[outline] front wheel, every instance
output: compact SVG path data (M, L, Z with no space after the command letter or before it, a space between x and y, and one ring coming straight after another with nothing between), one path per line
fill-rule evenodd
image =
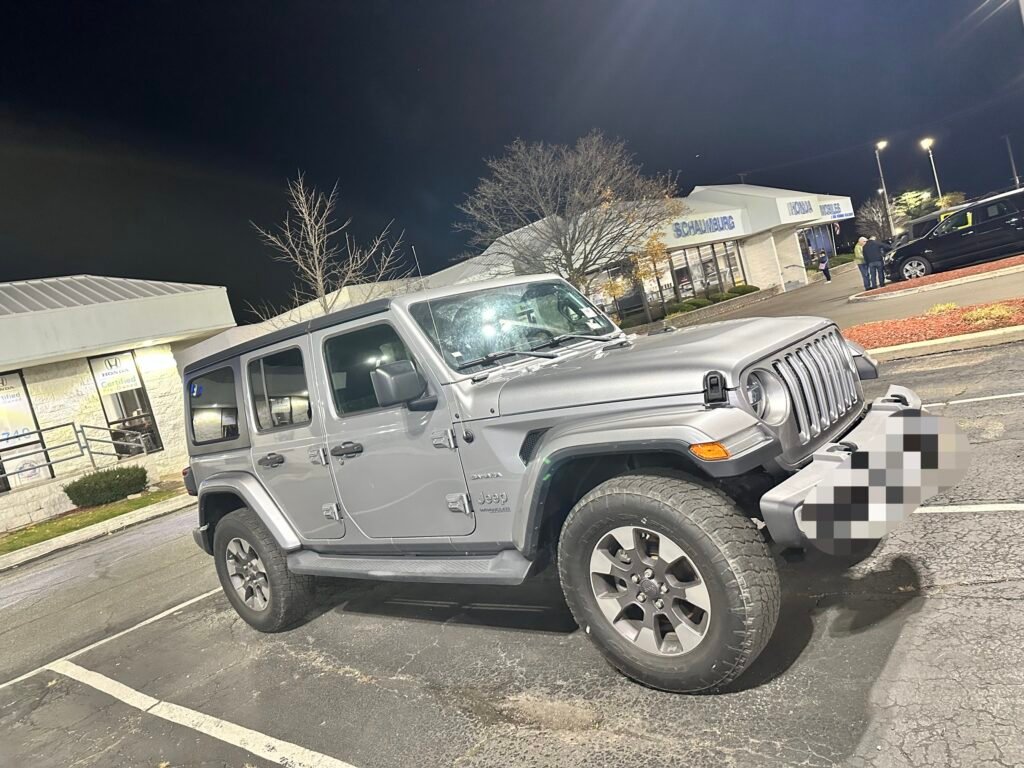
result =
M311 577L293 574L288 570L285 556L256 514L247 508L242 508L227 515L218 522L214 534L214 556L217 573L226 596L241 618L258 631L270 633L292 628L304 618L312 598L313 582Z
M605 658L622 673L644 684L667 691L696 693L717 690L738 677L761 652L773 632L781 600L778 574L768 548L755 526L727 496L676 475L639 474L616 477L596 487L573 508L563 527L559 544L559 571L566 600L578 624L590 635Z
M899 269L901 277L905 280L910 280L926 276L932 272L932 266L928 260L922 257L910 257L901 262Z

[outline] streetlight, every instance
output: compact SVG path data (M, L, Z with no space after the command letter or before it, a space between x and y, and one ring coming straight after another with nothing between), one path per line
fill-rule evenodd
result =
M889 229L890 238L894 236L894 226L888 198L884 176L880 160L880 152L886 148L889 143L885 140L879 140L875 146L875 152L880 180L882 186L879 192L883 197Z
M942 193L932 149L934 143L934 139L927 137L920 141L921 148L928 152L929 157L937 190L938 197L942 199Z

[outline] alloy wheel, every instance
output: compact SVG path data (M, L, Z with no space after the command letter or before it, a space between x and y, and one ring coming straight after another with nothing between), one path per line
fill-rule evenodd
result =
M264 611L269 604L270 592L269 580L264 565L256 551L249 542L237 536L229 541L226 548L226 563L227 573L236 592L247 606L256 611Z
M918 259L911 259L902 264L902 274L905 279L913 279L922 277L927 274L927 265L922 261Z
M594 548L590 561L591 584L601 612L617 631L641 650L661 656L673 656L688 653L698 646L707 634L712 607L707 585L690 555L678 544L663 534L638 526L625 526L614 529L602 536Z

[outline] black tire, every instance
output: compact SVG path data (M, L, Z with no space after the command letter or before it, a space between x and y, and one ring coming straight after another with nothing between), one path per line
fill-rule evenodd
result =
M927 258L919 256L912 256L904 259L899 263L897 273L901 281L913 279L917 279L924 276L930 275L934 271L931 263ZM922 273L908 276L904 273L905 266L913 263L919 263Z
M699 693L716 691L737 678L753 662L770 639L777 620L781 600L778 573L768 547L755 526L730 499L715 490L676 474L630 474L608 480L583 497L570 513L561 531L558 556L560 577L566 600L578 624L588 633L607 660L623 674L650 687L673 692ZM599 543L606 540L610 531L622 526L638 526L668 538L684 550L706 586L710 606L701 641L691 650L671 656L644 650L616 629L600 609L591 574L591 557Z
M294 574L288 570L285 556L256 514L247 508L241 508L226 515L216 524L213 547L216 569L224 593L240 617L256 630L266 633L279 632L293 627L302 621L309 609L313 594L313 577ZM228 571L228 545L235 539L241 539L250 544L258 555L266 575L269 592L264 609L257 610L247 605L232 583Z

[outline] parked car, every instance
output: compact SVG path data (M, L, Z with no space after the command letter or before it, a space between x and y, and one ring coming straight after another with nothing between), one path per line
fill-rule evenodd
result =
M924 236L896 248L886 257L886 269L889 279L897 281L918 278L929 274L1023 253L1024 251L1024 189L976 201L946 216Z
M853 538L854 521L828 527L803 506L812 494L825 488L864 503L863 526L875 526L880 508L865 475L857 488L837 479L862 445L889 445L886 424L909 421L921 399L898 385L870 403L864 398L860 379L877 376L874 361L827 320L809 317L741 319L637 338L627 336L570 284L551 275L475 283L381 299L286 328L196 361L185 368L190 489L198 495L197 544L212 556L227 599L246 622L263 633L284 630L303 620L315 577L516 585L553 560L572 615L610 662L626 675L662 690L695 692L717 689L739 676L766 646L779 614L781 588L768 537L782 547L802 547L812 540ZM903 484L890 474L883 504L922 501L920 469ZM922 433L915 445L938 444L938 432Z

